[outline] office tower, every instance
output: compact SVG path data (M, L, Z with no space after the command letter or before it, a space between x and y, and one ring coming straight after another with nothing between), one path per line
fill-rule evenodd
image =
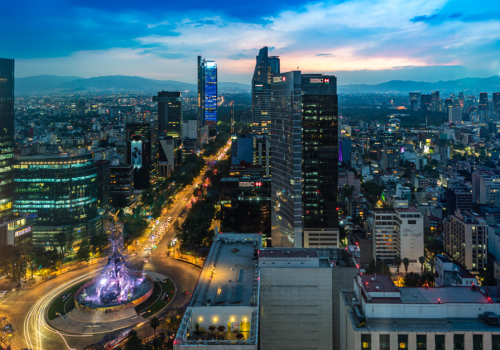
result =
M424 234L423 216L415 206L399 205L395 208L379 209L374 209L374 222L372 234L374 238L373 249L373 258L383 260L389 263L393 263L394 257L399 256L401 259L408 258L410 262L408 272L420 272L421 268L418 258L424 255Z
M42 155L16 157L14 168L16 189L15 187L14 213L27 215L33 225L33 243L41 245L48 245L55 242L57 234L62 232L66 235L68 242L75 244L100 230L100 218L97 212L97 168L90 154L78 156Z
M450 98L446 99L445 100L444 105L444 109L446 112L449 108L454 107L454 99Z
M431 111L441 111L441 103L439 91L436 91L431 93Z
M14 59L0 59L0 220L9 218L12 214L13 195L14 189L12 166L13 158L14 136Z
M466 107L465 106L465 97L463 92L459 92L458 99L458 106L462 108Z
M500 92L497 92L493 93L493 105L494 111L500 114Z
M338 149L338 106L336 90L336 76L310 75L302 75L300 71L294 71L273 76L271 88L271 147L273 154L271 159L272 169L272 245L280 247L303 247L303 235L316 235L320 234L335 235L335 228L337 224L336 204Z
M231 112L231 134L234 134L234 101L232 101L230 102Z
M197 148L198 132L197 124L197 120L188 120L183 123L183 145L182 149L184 154L191 153L195 153Z
M254 134L240 134L232 136L231 155L231 165L252 165L254 153L253 155Z
M422 111L429 111L431 110L432 96L428 94L422 94L421 97L421 101L420 106Z
M209 129L209 137L215 137L217 133L217 123L218 119L217 104L217 100L218 96L217 91L217 64L213 61L208 61L199 56L198 57L198 128L200 129L206 125Z
M268 47L260 49L259 54L256 58L256 64L252 81L252 128L254 134L269 134L271 118L271 88L272 74L280 74L280 64L279 57L275 56L268 57Z
M479 98L479 111L487 111L488 109L488 93L486 92L481 92Z
M151 173L153 166L151 158L151 123L127 123L126 126L126 157L125 157L127 164L131 164L134 169L134 180L135 188L140 189L146 189L149 185Z
M108 209L110 205L110 197L109 193L110 181L110 160L99 160L95 162L97 169L97 204L98 208L104 209Z
M419 110L420 108L421 93L419 92L410 92L409 94L410 106L410 110L415 111Z
M452 214L443 222L444 230L444 251L451 257L471 272L477 274L486 269L487 265L487 238L488 226L483 217L471 212L458 210Z
M253 166L261 166L263 170L263 177L268 178L270 177L270 162L271 156L270 145L270 141L267 135L254 135L253 142Z
M448 115L449 123L460 123L463 121L462 118L462 108L460 107L449 107L448 110Z
M182 92L172 92L163 91L158 92L158 96L154 96L153 101L158 101L158 119L160 134L162 136L170 137L174 139L175 154L176 158L175 161L176 165L180 165L182 162L182 146L184 137L183 136L183 125L182 96Z
M110 204L115 208L122 208L130 205L135 201L134 192L134 167L130 164L119 164L115 160L110 167L110 186L109 190L110 198Z
M0 245L18 245L31 242L32 238L32 227L27 223L25 216L13 216L14 189L15 191L13 164L14 130L14 59L0 59Z

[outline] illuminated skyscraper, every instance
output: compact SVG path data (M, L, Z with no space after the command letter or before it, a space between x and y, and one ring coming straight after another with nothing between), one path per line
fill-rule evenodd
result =
M158 96L153 96L153 101L158 101L158 118L160 134L160 137L166 137L174 139L175 157L175 162L176 166L182 163L183 126L182 96L182 92L174 92L163 91L158 92Z
M198 115L198 129L208 124L209 130L209 137L215 137L217 133L217 123L218 119L217 106L217 100L218 96L217 91L217 64L213 61L208 61L199 56L198 57L198 108L199 106Z
M272 245L276 247L301 247L313 237L336 235L337 219L336 205L337 197L338 147L338 103L336 89L336 77L318 74L302 75L300 71L276 74L272 77L271 94L271 143L272 155L271 159L272 175L271 189L272 219Z
M11 216L12 212L13 192L13 173L12 169L14 137L14 59L0 59L0 221Z
M270 130L271 114L270 106L271 102L271 88L272 74L280 74L280 62L277 56L268 57L268 47L260 49L259 54L256 58L256 64L252 81L252 128L254 134L268 134Z

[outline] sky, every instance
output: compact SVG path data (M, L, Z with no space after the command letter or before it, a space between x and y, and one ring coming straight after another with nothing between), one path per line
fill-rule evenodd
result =
M0 24L0 57L16 58L16 77L39 75L81 76L86 78L107 75L131 75L163 80L172 80L195 83L197 55L218 62L219 81L250 83L258 50L264 46L270 47L270 55L280 56L282 72L299 68L302 72L336 74L339 85L365 83L372 84L393 80L439 81L471 77L488 77L500 74L500 2L496 0L362 0L341 1L259 0L183 0L179 1L95 0L22 0L3 3Z

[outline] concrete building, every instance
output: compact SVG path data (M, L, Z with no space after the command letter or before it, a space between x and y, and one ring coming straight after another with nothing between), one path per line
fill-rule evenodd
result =
M448 110L448 118L449 123L461 123L462 121L462 108L460 107L449 107Z
M392 264L394 257L399 255L402 259L407 258L411 261L407 272L415 272L420 273L421 266L418 260L420 256L424 256L423 217L417 208L399 203L398 207L387 209L374 209L373 237L374 241L373 248L373 255L374 259L382 259Z
M479 195L478 202L481 204L495 204L495 194L500 192L500 175L491 175L487 176L485 175L480 177L479 184Z
M393 144L385 144L383 145L381 166L383 170L394 169L399 168L399 163L400 159L399 150L398 146L397 146Z
M310 349L327 350L338 349L340 345L340 333L339 294L342 286L348 286L359 271L356 265L355 256L349 255L349 250L336 248L330 249L300 249L288 248L278 249L269 248L260 250L258 265L260 269L261 282L260 299L260 331L259 344L261 350Z
M500 312L500 304L492 300L487 291L469 287L447 287L435 288L415 287L397 288L388 276L364 275L353 278L352 290L344 289L340 295L340 308L341 338L339 350L369 349L374 350L420 349L434 350L439 349L468 349L500 349L500 330L493 326L493 321L498 319Z
M452 286L464 286L471 287L472 285L479 286L478 282L476 277L472 275L469 271L459 264L451 260L447 257L443 255L435 255L435 277L434 281L435 283L435 287Z
M183 122L183 138L186 139L197 139L198 134L197 129L197 120L188 120Z
M253 259L257 257L257 251L261 246L261 234L218 234L215 238L203 269L174 341L174 349L220 349L224 348L242 350L258 348L260 274L258 266ZM197 327L202 327L207 330L211 325L224 326L226 330L217 335L223 338L216 341L199 341L196 332ZM242 341L238 340L236 336L240 332L243 336Z
M483 217L471 212L457 210L454 214L449 216L443 223L444 229L444 250L449 256L473 273L477 274L487 267L487 241L488 237L487 230L487 224Z
M454 213L458 208L462 211L472 211L472 188L463 184L453 184L448 187L446 194L448 206L448 213Z

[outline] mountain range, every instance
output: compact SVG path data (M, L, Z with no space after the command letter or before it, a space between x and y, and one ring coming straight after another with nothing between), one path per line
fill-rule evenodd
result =
M87 78L72 76L41 75L22 78L16 78L15 85L16 95L33 95L50 94L65 91L79 91L83 90L105 92L139 92L152 93L162 90L196 92L197 84L168 80L157 80L134 76L106 76ZM428 92L437 90L451 92L467 91L476 93L480 91L495 92L500 91L500 76L494 76L487 78L465 78L456 80L432 82L405 81L395 80L373 85L363 84L340 85L338 89L339 93L406 93L414 91ZM218 87L220 92L235 91L250 92L250 85L230 82L219 82Z
M160 90L173 91L197 91L197 85L183 82L168 80L157 80L134 76L106 76L87 78L68 76L41 75L21 78L16 78L15 83L15 91L16 95L31 95L50 94L65 91L80 91L84 90L106 92L138 92L153 93ZM233 90L244 90L250 91L250 85L228 82L219 82L218 87L220 91Z

